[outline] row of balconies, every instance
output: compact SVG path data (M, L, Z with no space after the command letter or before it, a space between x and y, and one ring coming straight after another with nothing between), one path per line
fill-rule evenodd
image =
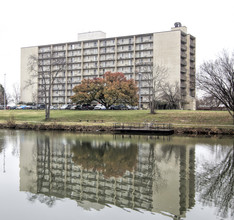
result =
M144 56L153 56L153 51L151 50L143 50L141 51L136 51L135 54L136 54L135 57ZM75 57L81 59L83 57L92 56L92 55L96 56L100 55L96 53L95 54L91 53L87 54L86 54L82 56L83 55L69 55L67 56L68 58L69 59L73 57ZM119 51L117 54L118 57L121 56L120 53L127 54L131 53L133 58L134 53L132 52L134 51ZM104 52L99 54L101 55L99 56L105 56L105 54L108 54L108 56L115 56L116 53L114 52ZM148 53L145 55L139 55L139 53ZM123 56L122 56L123 58L125 57ZM47 58L42 58L45 59Z
M55 52L61 52L65 53L66 51L66 45L59 47L53 47L52 50L49 46L49 48L39 48L39 52L37 53L41 54ZM90 46L84 45L82 49L82 47L78 45L79 46L68 45L68 52L73 52L77 50L80 50L80 52L83 48L83 50L88 49L93 49L97 50L99 47L97 45L93 44L94 45L88 45ZM124 41L126 42L119 42L118 41L117 46L121 45L122 46L134 46L134 44L133 42L131 43ZM114 43L110 43L106 44L100 45L100 48L108 47L114 47L117 45ZM154 42L149 40L147 41L139 42L135 42L144 45L145 43Z
M134 58L133 57L125 56L118 56L116 60L115 57L104 57L99 59L99 61L96 59L84 59L83 61L80 59L70 60L69 59L67 63L68 65L77 64L81 65L82 61L84 63L94 63L106 61L112 61L127 60L125 61L130 60L134 60ZM138 60L140 57L141 59L147 57L147 58L151 58L154 57L150 54L145 55L141 55L137 54L137 56L135 58ZM42 66L50 66L50 64L45 64Z
M124 63L123 60L121 62L117 62L117 64L116 64L112 62L99 62L99 64L98 66L98 62L89 62L83 65L83 66L79 64L68 65L67 68L68 71L74 70L89 69L97 69L99 67L104 67L127 66L133 67L134 65L133 59L125 59ZM140 60L136 60L135 65L136 66L152 66L153 64L153 62L148 60L144 61ZM186 70L183 66L181 70L186 72ZM64 77L66 76L62 76L60 77ZM126 61L130 61L128 62L126 62Z
M133 65L133 60L135 59L125 56L127 57L118 57L117 60L111 58L101 59L98 61L96 59L84 60L83 61L85 67L90 65L96 65L99 61L99 63L106 62L107 64L109 60L109 62L113 62L117 61L118 63L118 64L122 62L122 63L127 61L132 63L131 65ZM80 60L76 60L76 62L68 62L68 67L66 68L70 69L73 67L71 66L76 66L77 68L81 68L81 65L82 61ZM140 60L144 59L145 57L152 58L152 55L148 54L149 55L142 56L138 56L137 55L135 64L140 65L140 64L144 65L146 64L141 61L139 61L139 58L141 58ZM150 60L148 58L147 63L153 61L148 61Z
M127 52L131 51L132 52L134 51L134 48L132 47L117 48L117 50L114 49L116 48L111 47L113 48L107 48L101 49L99 53L98 54L98 50L88 51L83 50L83 55L81 50L69 51L68 50L67 57L79 56L92 55L94 55L103 54L123 52ZM65 51L63 52L57 52L52 54L52 57L51 54L52 53L39 53L39 58L42 59L49 58L53 57L52 58L66 57L66 55ZM153 50L152 45L150 46L145 46L139 45L139 46L135 48L135 51L146 51Z
M73 50L85 48L98 48L98 46L101 47L109 47L117 45L132 45L135 43L137 44L144 43L142 44L146 43L153 42L152 37L152 35L150 36L136 37L136 38L135 42L133 37L129 38L124 38L126 39L120 38L105 40L100 40L98 43L98 40L96 40L92 42L79 42L70 44L54 45L42 47L39 47L39 53L42 53L54 51L65 51L67 47L68 50Z

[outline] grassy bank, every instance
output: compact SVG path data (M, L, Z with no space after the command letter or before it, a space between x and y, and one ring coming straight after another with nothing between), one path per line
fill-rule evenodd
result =
M91 125L94 123L100 123L103 125L111 126L115 122L121 122L125 123L130 122L136 122L136 123L148 121L155 121L161 123L172 123L176 127L207 127L205 128L221 127L234 128L232 124L232 119L229 114L225 111L197 111L175 110L158 110L155 115L149 114L148 110L117 111L110 110L104 111L90 111L56 110L52 110L50 122L60 123L69 125L70 124L80 124ZM13 119L17 123L45 123L44 118L45 112L42 110L0 110L0 122L3 123L9 121L9 119Z

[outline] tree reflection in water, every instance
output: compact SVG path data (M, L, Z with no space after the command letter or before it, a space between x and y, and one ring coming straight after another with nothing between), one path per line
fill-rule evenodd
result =
M74 163L81 166L86 169L91 169L94 171L101 171L105 177L118 177L122 176L127 171L132 171L135 169L137 161L137 146L132 144L130 146L114 147L108 142L103 142L101 146L95 147L92 146L91 142L82 142L82 144L78 142L72 149L73 155L73 159Z
M223 217L227 217L229 210L231 210L231 216L234 216L234 183L234 143L233 147L228 150L223 160L217 164L210 162L203 164L203 172L197 174L197 189L200 193L200 199L204 205L210 205L214 204L218 209L218 214Z

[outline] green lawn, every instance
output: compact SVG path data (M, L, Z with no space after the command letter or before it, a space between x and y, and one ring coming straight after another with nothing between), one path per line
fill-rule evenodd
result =
M224 111L198 111L176 110L157 110L155 115L149 114L149 110L141 110L117 111L113 110L95 111L96 110L88 111L62 110L51 110L51 122L66 123L79 123L80 120L90 120L86 123L90 123L95 120L99 121L103 120L102 124L108 124L116 122L137 122L154 121L162 123L171 123L177 126L193 126L197 127L202 126L207 126L205 127L214 126L218 127L221 126L232 126L232 119L228 112ZM44 110L0 110L0 121L5 122L13 117L16 122L25 122L40 123L45 122L44 120L45 114Z

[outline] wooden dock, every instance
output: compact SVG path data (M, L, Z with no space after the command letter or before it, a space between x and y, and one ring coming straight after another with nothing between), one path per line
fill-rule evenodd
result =
M159 134L164 135L170 135L174 133L174 129L173 129L171 124L160 123L150 122L145 122L143 123L114 123L113 128L115 133L126 134L130 134L128 133L135 134L148 134L155 135Z

